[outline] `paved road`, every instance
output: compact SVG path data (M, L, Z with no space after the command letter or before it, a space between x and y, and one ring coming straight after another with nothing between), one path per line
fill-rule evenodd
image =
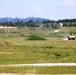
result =
M0 65L0 67L7 67L5 66L9 67L10 65L10 67L14 66L12 67L17 66L76 66L76 63L37 63L35 64L16 64L4 65Z

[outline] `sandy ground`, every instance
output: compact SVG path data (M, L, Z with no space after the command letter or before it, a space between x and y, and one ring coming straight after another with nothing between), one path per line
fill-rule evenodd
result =
M63 40L68 40L68 38L63 38Z
M61 30L54 30L54 32L59 32Z
M5 28L14 29L12 28L17 29L17 27L10 27L4 26L6 27L0 26L0 29L7 29Z

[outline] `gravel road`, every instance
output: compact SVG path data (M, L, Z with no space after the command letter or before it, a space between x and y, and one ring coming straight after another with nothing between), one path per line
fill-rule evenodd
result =
M4 65L0 65L0 67L5 67L8 66L6 67L12 66L10 67L14 66L12 67L17 66L76 66L76 63L36 63L34 64L16 64Z

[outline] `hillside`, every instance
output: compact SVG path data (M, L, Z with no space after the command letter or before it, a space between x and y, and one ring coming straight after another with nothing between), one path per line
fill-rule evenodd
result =
M0 18L0 22L8 22L6 21L17 22L18 20L21 21L26 22L30 20L42 22L43 21L48 19L42 18L37 18L33 17L23 18L16 18L18 17L14 18L10 18L6 17L7 18Z

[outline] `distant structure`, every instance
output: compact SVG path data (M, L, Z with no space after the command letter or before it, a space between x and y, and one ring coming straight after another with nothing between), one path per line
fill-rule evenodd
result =
M9 29L5 29L5 31L7 34L10 30Z
M67 37L68 39L69 40L75 40L75 36L71 34Z
M59 23L60 26L63 27L63 23Z

